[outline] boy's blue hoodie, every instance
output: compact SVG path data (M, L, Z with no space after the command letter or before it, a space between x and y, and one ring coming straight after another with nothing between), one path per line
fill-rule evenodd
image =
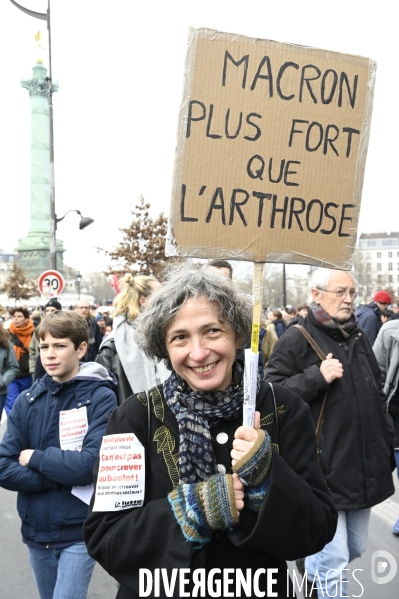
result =
M82 541L82 525L88 513L88 506L70 492L73 486L85 486L93 483L93 467L98 456L109 415L117 404L116 397L110 386L115 380L112 374L98 363L81 363L79 374L67 382L57 383L47 374L30 388L19 395L8 417L7 430L0 445L0 486L10 490L18 491L17 507L22 521L21 535L29 542L57 543ZM86 407L88 426L81 451L60 450L59 426L60 411ZM26 468L18 462L20 452L26 449L35 449Z

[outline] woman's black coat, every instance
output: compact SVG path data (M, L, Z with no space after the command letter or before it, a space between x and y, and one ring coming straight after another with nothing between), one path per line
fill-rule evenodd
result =
M285 560L293 560L319 551L331 540L335 532L337 515L317 462L313 425L308 406L292 393L279 386L275 386L278 416L278 433L276 429L274 403L269 386L263 381L257 399L257 408L261 414L261 424L270 434L274 445L268 490L259 515L244 508L240 515L239 523L229 532L213 534L211 541L201 549L194 551L193 544L185 540L167 499L167 494L179 484L178 459L178 426L175 417L163 399L161 388L157 387L149 391L151 415L149 431L146 393L135 395L114 411L108 425L107 434L135 433L145 449L146 478L145 503L143 507L114 512L93 512L92 506L84 527L84 535L90 555L100 563L121 585L117 599L130 599L139 597L139 568L166 568L169 572L174 568L217 568L252 569L253 574L259 568L278 568L278 583L272 587L281 599L292 595L287 592L287 568ZM243 423L241 417L231 421L223 421L211 431L213 447L217 463L225 466L227 472L231 472L231 452L235 430ZM219 432L228 433L228 443L221 445L215 440ZM266 575L260 577L260 587L266 591ZM98 474L98 462L95 468L95 482Z

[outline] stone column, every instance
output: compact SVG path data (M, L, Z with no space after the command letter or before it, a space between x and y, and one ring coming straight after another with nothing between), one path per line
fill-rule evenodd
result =
M29 277L37 277L45 270L50 269L50 158L49 135L49 83L46 69L39 60L33 68L32 79L21 82L22 87L29 91L31 102L31 186L30 225L27 237L20 239L17 248L20 263ZM62 241L57 240L57 270L63 272L63 254L64 250ZM53 91L58 91L58 86L53 83Z

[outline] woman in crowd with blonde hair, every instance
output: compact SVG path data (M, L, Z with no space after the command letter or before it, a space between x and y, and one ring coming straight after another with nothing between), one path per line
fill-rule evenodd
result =
M119 404L123 403L126 399L135 393L148 389L162 383L170 374L163 362L148 358L138 347L134 339L136 319L151 293L160 287L160 283L152 276L126 274L123 280L123 289L115 298L113 303L114 309L112 313L113 321L113 331L104 341L100 348L96 361L101 364L114 374L118 382L116 392Z

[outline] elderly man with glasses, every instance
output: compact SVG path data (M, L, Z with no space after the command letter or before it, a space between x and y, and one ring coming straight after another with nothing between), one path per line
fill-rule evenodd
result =
M320 465L339 515L338 526L334 539L318 553L296 563L302 575L306 572L307 582L304 588L307 597L349 596L347 582L351 571L343 572L351 561L362 554L366 547L370 508L388 498L394 492L390 461L394 440L393 424L386 410L385 396L382 390L380 370L366 335L356 324L353 308L356 291L354 279L349 272L319 268L311 275L310 292L312 299L307 316L301 325L317 345L313 348L301 328L291 326L278 341L268 362L265 377L268 382L278 383L294 392L308 404L317 430L317 447Z
M83 299L78 301L75 307L76 311L87 320L89 331L89 341L87 351L81 360L87 362L94 362L97 356L98 352L103 336L100 329L91 313L91 307L88 301Z

